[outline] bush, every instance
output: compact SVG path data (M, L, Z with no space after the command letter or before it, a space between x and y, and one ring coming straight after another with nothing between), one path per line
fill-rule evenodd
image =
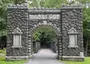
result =
M3 53L3 50L0 50L0 53Z
M0 50L0 53L6 54L6 49L5 48L2 50Z

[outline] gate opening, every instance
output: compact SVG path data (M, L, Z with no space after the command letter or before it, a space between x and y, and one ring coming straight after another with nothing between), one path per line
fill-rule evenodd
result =
M33 51L34 52L36 52L41 49L47 49L45 48L53 50L55 53L57 50L57 43L58 45L57 41L58 43L57 39L57 35L56 34L52 28L53 27L47 26L43 26L39 27L35 30L34 31L32 37Z
M58 53L58 40L57 35L54 29L50 26L49 26L43 25L45 26L40 26L35 29L34 30L32 34L32 50L33 54L40 52L40 50L45 50L44 52L46 52L46 49L49 50L50 50L57 55Z

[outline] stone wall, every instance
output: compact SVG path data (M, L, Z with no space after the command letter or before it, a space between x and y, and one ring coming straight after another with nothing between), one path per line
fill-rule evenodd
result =
M8 18L7 26L7 30L8 34L7 38L7 42L6 55L7 60L13 59L17 59L25 57L23 58L27 58L28 54L28 25L27 27L28 23L27 25L28 19L28 8L23 6L23 8L14 6L12 6L8 8L7 15L8 13L7 20ZM21 43L22 47L20 48L15 48L11 47L13 46L13 34L12 33L18 26L21 30L23 34L21 35L22 37L21 41L22 39Z
M63 56L62 54L63 59L66 60L64 58L69 59L67 58L72 58L71 57L68 57L71 56L72 56L72 57L73 59L74 57L73 56L79 56L80 56L80 52L84 52L83 49L83 29L82 16L82 8L80 7L64 7L61 9L61 13L62 17L61 16L62 20L62 41L63 45L62 43L63 52ZM72 27L76 29L78 33L77 36L77 46L79 47L68 47L69 45L69 37L68 33L69 31ZM81 57L78 57L77 59L78 61L78 58L81 59Z

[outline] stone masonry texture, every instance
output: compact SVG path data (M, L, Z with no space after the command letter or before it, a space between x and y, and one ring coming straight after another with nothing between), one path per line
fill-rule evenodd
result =
M77 60L75 59L79 60L77 59L83 60L85 58L79 58L80 54L80 52L84 52L83 49L83 28L82 24L83 26L82 19L82 8L80 7L63 7L60 9L49 9L51 8L43 9L30 9L26 6L28 5L11 5L8 7L7 14L7 21L8 19L7 26L7 31L8 33L7 40L6 57L7 60L12 60L25 59L25 58L29 59L29 58L32 54L33 50L32 43L32 36L33 30L37 27L41 25L45 25L43 23L43 21L47 21L47 24L46 25L50 24L51 27L54 28L58 36L58 47L57 45L58 51L58 58L64 60L72 59ZM22 47L20 48L15 48L11 47L13 46L13 35L12 33L18 26L21 30L23 34L21 35L22 37L21 43ZM69 37L68 32L73 26L77 31L78 32L77 39L77 43L78 47L71 48L67 46L69 46ZM49 17L45 18L44 16L44 18L40 18L30 19L30 15L44 15L42 16L47 15L45 16L51 15L51 16L55 15L59 15L56 19L54 18L50 18L49 20ZM73 58L65 58L62 56L78 56L78 59Z

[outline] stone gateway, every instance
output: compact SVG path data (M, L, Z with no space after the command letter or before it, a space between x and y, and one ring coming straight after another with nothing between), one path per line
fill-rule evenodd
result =
M20 5L11 5L8 7L7 14L7 21L8 19L7 25L7 29L8 33L7 40L6 57L7 60L12 60L29 59L33 54L33 50L32 35L33 31L38 27L44 26L48 26L52 27L57 35L58 42L57 45L57 50L58 48L57 52L58 56L57 54L58 59L63 60L76 60L83 61L84 59L83 41L83 31L82 14L82 7L73 7L69 6L67 7L63 7L60 9L52 9L48 8L42 9L43 8L38 9L37 7L37 9L35 8L29 9L27 5L26 4L22 4Z

